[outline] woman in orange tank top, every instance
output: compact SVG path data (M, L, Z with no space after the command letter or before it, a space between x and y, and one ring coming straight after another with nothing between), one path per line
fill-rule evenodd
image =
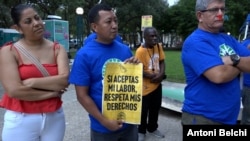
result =
M23 36L16 42L3 46L0 51L0 65L1 69L0 74L1 82L4 88L5 92L0 102L0 106L6 109L4 124L2 134L2 141L46 141L50 140L57 141L62 141L64 136L65 128L65 119L62 107L61 95L63 94L68 86L69 64L66 50L59 44L46 39L43 37L45 29L42 20L34 8L30 5L19 4L11 9L11 14L15 29Z

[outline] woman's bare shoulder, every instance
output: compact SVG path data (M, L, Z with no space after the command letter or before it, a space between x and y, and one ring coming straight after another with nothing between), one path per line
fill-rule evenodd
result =
M4 44L0 49L0 51L11 51L13 47L14 42L13 44L13 42L11 42Z

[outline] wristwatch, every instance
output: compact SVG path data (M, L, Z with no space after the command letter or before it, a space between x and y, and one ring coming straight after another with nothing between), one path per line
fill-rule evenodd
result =
M240 56L237 54L234 54L230 55L230 57L233 63L233 66L237 66L239 64L240 60Z

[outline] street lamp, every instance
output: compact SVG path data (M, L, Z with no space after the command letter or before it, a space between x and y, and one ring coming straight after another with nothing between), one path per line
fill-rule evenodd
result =
M67 20L68 7L67 5L60 5L60 7L59 8L61 12L64 12L64 20L67 21L68 19Z
M77 21L77 44L80 40L81 45L83 41L83 17L84 11L82 7L78 7L77 9L76 7Z

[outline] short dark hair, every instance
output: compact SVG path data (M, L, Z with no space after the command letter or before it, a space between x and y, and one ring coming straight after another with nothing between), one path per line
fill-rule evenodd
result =
M156 28L155 27L147 27L143 30L143 35L145 37L146 35L148 35L150 30L155 30L157 32ZM157 33L158 34L158 33Z
M12 8L11 9L11 16L14 24L15 24L19 25L20 19L21 21L21 16L22 12L26 9L31 8L35 10L33 6L29 4L19 4L17 5Z
M96 4L95 6L91 8L88 14L88 17L89 23L94 23L98 21L99 19L99 11L103 10L106 11L112 11L112 9L109 5L105 4Z

